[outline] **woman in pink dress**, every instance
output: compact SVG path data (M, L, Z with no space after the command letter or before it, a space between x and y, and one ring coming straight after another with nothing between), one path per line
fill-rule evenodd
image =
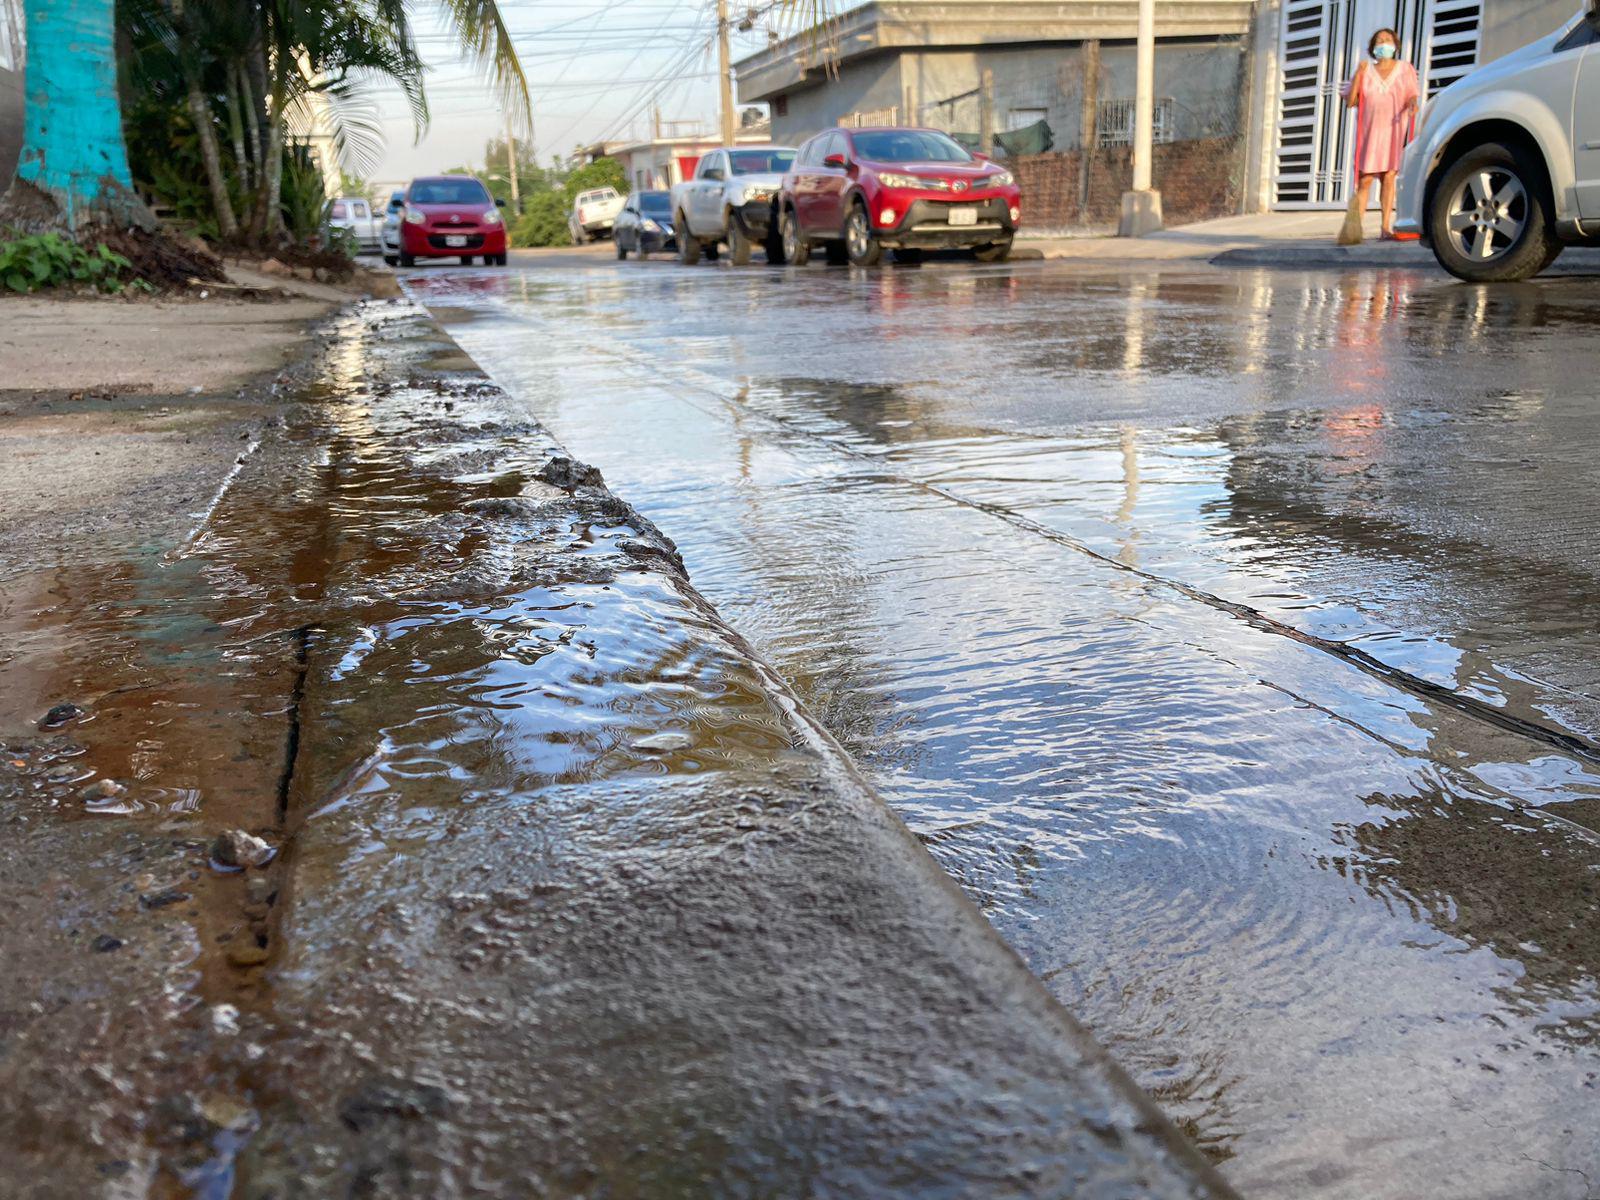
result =
M1346 91L1346 104L1357 109L1357 128L1354 163L1362 209L1374 178L1379 179L1383 240L1394 240L1395 179L1419 104L1420 94L1418 75L1412 64L1400 58L1398 35L1390 28L1377 30L1368 43L1372 62L1362 61Z

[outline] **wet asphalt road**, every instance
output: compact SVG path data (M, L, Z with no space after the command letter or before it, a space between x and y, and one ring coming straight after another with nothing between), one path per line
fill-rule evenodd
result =
M1248 1196L1579 1197L1600 1186L1600 839L1600 541L1595 532L1600 281L1575 276L1484 290L1425 275L1309 275L1183 267L1120 272L1035 264L877 271L692 268L571 256L512 272L428 270L410 282L471 355L679 545L695 583L808 702L1006 938Z

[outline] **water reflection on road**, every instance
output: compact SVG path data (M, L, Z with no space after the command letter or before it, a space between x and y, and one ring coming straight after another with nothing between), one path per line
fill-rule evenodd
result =
M1486 290L1408 278L1294 277L1197 271L1097 276L1030 267L856 273L645 268L426 276L413 284L482 365L678 542L697 584L799 691L1011 942L1250 1195L1581 1196L1600 1163L1599 995L1600 795L1600 544L1590 527L1597 443L1587 370L1600 343L1600 291L1582 279Z

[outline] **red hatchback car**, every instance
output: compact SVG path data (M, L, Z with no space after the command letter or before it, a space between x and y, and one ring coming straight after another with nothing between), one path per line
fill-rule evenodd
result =
M407 188L400 214L398 243L400 267L411 267L421 258L458 257L462 265L471 265L475 256L481 256L486 266L507 264L507 234L499 206L479 179L464 174L415 178Z
M825 244L832 256L842 254L858 266L877 264L885 247L895 250L897 260L914 260L927 249L971 248L983 262L1000 262L1008 256L1021 215L1021 196L1012 174L980 154L971 153L946 134L930 129L888 127L826 130L802 145L776 199L784 253L788 263L805 264L814 245Z

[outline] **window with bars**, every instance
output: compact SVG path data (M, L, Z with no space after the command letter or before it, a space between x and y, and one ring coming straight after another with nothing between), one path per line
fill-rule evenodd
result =
M1096 132L1097 144L1102 147L1131 145L1133 140L1135 113L1135 102L1131 99L1113 99L1098 101L1096 117ZM1170 98L1159 98L1154 101L1152 119L1152 140L1156 145L1175 141L1174 100Z
M900 124L898 107L889 107L884 109L860 111L847 114L838 119L838 126L856 128L879 126L891 126Z

